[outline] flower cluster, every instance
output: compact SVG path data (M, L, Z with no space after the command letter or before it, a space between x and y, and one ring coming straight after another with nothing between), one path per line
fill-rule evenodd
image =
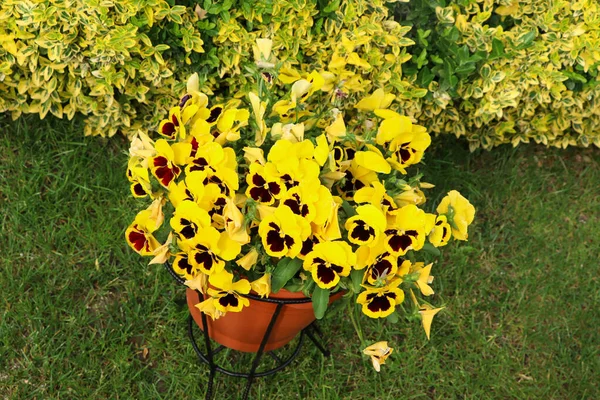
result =
M315 310L325 310L318 302L341 290L354 297L365 315L374 318L390 317L408 296L411 300L413 313L421 318L428 337L431 319L438 310L416 297L433 295L431 263L426 265L420 251L445 246L451 238L466 240L468 227L474 217L474 207L456 191L452 191L440 202L435 215L419 208L425 201L423 190L432 186L406 176L407 169L421 160L431 140L425 129L389 108L395 97L380 88L354 105L354 111L345 113L337 107L346 100L343 96L329 97L330 87L343 79L330 70L314 71L291 79L272 54L270 40L258 40L254 54L260 70L257 93L250 92L246 109L241 98L213 105L199 89L196 75L188 81L187 92L159 126L160 138L153 140L141 131L132 142L127 174L133 196L153 199L151 206L140 212L126 233L127 242L138 254L155 256L151 263L170 262L176 272L186 279L186 285L205 294L205 300L196 306L215 320L228 312L239 312L250 303L245 295L252 291L264 297L284 287L313 297ZM290 79L291 88L285 96L277 97L269 90L270 80ZM297 273L283 281L278 269L296 267ZM167 237L162 245L154 236L162 232Z

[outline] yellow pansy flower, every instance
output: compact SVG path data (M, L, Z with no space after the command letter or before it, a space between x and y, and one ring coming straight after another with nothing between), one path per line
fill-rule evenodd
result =
M379 209L372 205L368 204L369 205L363 205L356 208L357 215L348 218L345 224L345 227L348 232L348 240L352 243L360 245L375 245L386 228L386 217Z
M385 159L379 150L373 146L368 146L370 151L359 151L355 153L354 161L358 165L369 170L374 171L380 173L387 174L391 172L391 166Z
M302 102L308 98L312 83L305 79L300 79L292 84L291 93L291 102L295 105L300 102Z
M292 68L288 66L283 66L279 71L278 78L282 83L287 84L291 84L300 79L301 79L301 76L299 72Z
M357 299L357 303L361 304L363 313L372 318L385 318L394 312L396 306L404 301L404 292L398 288L401 282L399 278L391 282L386 286L380 288L370 287L366 287L365 291L360 293Z
M322 89L325 84L325 80L323 76L318 72L317 71L313 71L307 75L306 79L311 85L309 91L309 96L313 94L315 92Z
M434 226L428 237L429 241L436 247L441 247L446 245L449 241L452 235L452 229L450 225L447 221L447 217L444 215L439 215L436 219L435 225Z
M149 164L152 173L164 187L168 187L172 180L179 176L181 169L178 165L184 165L191 152L191 145L187 143L177 143L171 146L164 139L160 139L155 142L156 155L150 159Z
M306 220L292 212L288 206L281 206L276 209L274 213L264 218L259 225L259 232L264 248L268 255L275 257L282 257L286 256L292 258L297 256L300 252L303 241L307 239L311 232L310 225Z
M297 143L303 141L304 137L305 127L303 123L294 124L292 123L288 124L276 123L272 125L271 133L271 137L275 140L285 140L293 143Z
M399 209L394 200L387 194L384 186L379 181L375 181L370 184L372 185L357 190L354 196L354 201L357 203L369 203L380 208L385 213L387 218L390 223L396 218L394 216Z
M338 196L332 196L328 206L328 212L325 221L321 224L312 224L313 235L321 238L326 241L331 241L339 239L342 237L340 228L339 226L338 211L344 201Z
M271 116L278 115L283 122L292 116L292 110L296 107L296 103L285 100L279 100L274 104L272 108L272 112Z
M318 235L313 233L313 234L309 236L306 240L303 241L301 250L297 257L299 259L304 260L307 255L312 251L315 245L322 242L323 240Z
M316 179L311 181L304 181L297 185L286 191L285 195L281 198L281 204L288 206L294 214L301 216L309 222L313 222L318 225L324 224L329 215L332 199L331 194L327 188L319 184Z
M131 141L129 149L129 153L131 157L130 161L135 159L135 157L139 157L143 159L149 158L155 155L156 151L155 148L154 141L147 136L144 132L138 131Z
M198 232L198 231L211 225L211 218L207 211L201 208L197 203L189 201L183 201L177 206L173 215L170 221L170 225L177 236L184 240L188 240L194 238Z
M322 242L315 245L310 253L305 256L303 264L304 270L311 272L313 279L320 288L327 289L335 287L340 282L340 277L344 277L349 275L353 266L356 261L356 257L351 248L346 242L340 241L335 241L331 242Z
M210 142L198 148L194 157L188 165L186 171L188 173L195 171L203 171L207 174L203 184L213 183L218 185L223 193L228 196L234 191L239 188L238 176L236 171L237 167L236 155L234 149L228 147L224 148L218 143L214 142Z
M268 156L269 161L264 168L272 174L279 176L286 189L296 186L300 181L307 182L318 182L320 170L318 163L313 160L314 150L314 146L310 140L306 139L301 142L294 143L284 140L280 140L275 143L271 149Z
M245 195L257 202L269 205L274 203L276 199L281 198L285 193L285 187L277 175L270 169L258 163L252 163L248 174L246 178L248 185Z
M130 247L139 254L145 256L153 255L153 253L160 245L158 241L153 237L152 233L158 229L159 225L156 220L151 218L152 210L144 210L137 214L134 221L127 229L125 233L126 240Z
M132 166L128 167L127 174L128 180L131 182L130 189L131 192L134 197L142 198L152 194L152 187L150 182L149 173L147 168L140 166L137 162ZM133 157L130 161L135 159Z
M386 249L391 253L398 256L404 255L410 250L419 250L423 247L427 233L428 224L427 217L424 211L418 208L414 205L408 205L399 209L394 216L394 220L390 223L385 232L386 238Z
M399 265L403 260L399 259L385 250L385 245L383 240L379 239L374 247L362 246L357 250L357 260L356 269L362 269L367 267L362 280L367 282L371 285L376 285L378 286L385 285L387 281L393 279L398 272Z
M188 263L202 272L208 275L222 271L225 266L225 262L233 260L241 252L241 245L230 238L227 232L220 232L213 227L201 229L194 238L185 244L191 249L188 252Z
M159 125L158 130L159 134L168 138L172 140L176 138L179 133L183 139L186 135L186 130L185 125L181 119L180 106L175 106L170 109L168 119L162 120Z
M429 146L431 142L431 138L424 127L417 125L413 125L411 133L401 134L393 139L389 144L388 149L393 155L387 159L393 167L405 175L406 171L405 168L416 163L420 162L423 156L424 152Z
M271 52L273 43L271 39L265 38L256 38L256 44L253 48L254 58L257 63L261 61L268 61L271 57Z
M233 200L229 198L225 198L226 203L223 209L222 214L224 228L231 239L242 245L246 244L250 242L250 237L247 230L244 216L240 210L235 204Z
M208 115L208 97L200 91L199 75L195 72L187 79L186 86L187 92L181 99L179 105L183 117L187 122L188 118L192 125L194 124L195 120L199 118L206 119Z
M436 210L440 214L446 215L447 221L450 225L452 229L452 235L459 240L468 240L468 227L473 221L475 213L475 208L471 203L456 190L452 190L441 201Z
M176 253L172 265L175 272L187 280L193 280L200 273L200 269L190 263L188 258L188 254L184 252Z
M205 197L205 189L207 189L203 183L206 177L206 173L202 171L195 171L188 174L185 179L178 182L172 181L169 186L169 199L175 208L183 201L192 201L200 203L200 201ZM220 191L216 185L213 185L216 189L219 194Z
M412 121L407 117L390 110L375 110L375 114L385 119L380 123L377 134L376 139L377 144L382 145L390 142L400 136L409 138L413 129Z
M208 292L210 296L214 298L214 307L219 311L224 313L229 312L240 312L244 307L249 305L249 300L241 295L250 293L251 285L245 278L233 283L233 275L225 270L224 270L219 273L209 276L209 283L216 288L214 289L209 287Z

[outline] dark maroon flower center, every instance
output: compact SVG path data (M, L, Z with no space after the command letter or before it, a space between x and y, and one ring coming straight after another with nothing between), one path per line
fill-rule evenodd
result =
M355 220L355 225L350 234L353 239L365 242L375 236L375 232L374 229L361 220Z
M134 225L133 229L135 229L129 233L128 237L129 241L137 251L140 251L146 247L147 241L145 234L141 231L138 225Z
M239 306L239 301L236 295L232 293L228 293L224 296L218 299L219 303L220 304L224 307L228 307L230 306L234 308Z
M391 307L391 300L396 300L396 295L391 292L387 292L381 295L377 293L371 293L366 296L368 303L367 307L370 311L375 312L388 311Z

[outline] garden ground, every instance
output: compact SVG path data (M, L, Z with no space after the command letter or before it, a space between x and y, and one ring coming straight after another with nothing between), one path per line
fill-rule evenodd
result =
M596 149L548 149L534 145L498 148L490 152L469 153L465 143L451 138L439 138L426 156L425 180L437 185L429 193L430 208L451 188L459 189L478 209L468 242L448 245L434 271L435 303L448 307L435 318L430 342L417 323L384 324L366 320L365 333L369 341L388 340L396 350L378 375L363 355L351 325L333 315L321 323L333 356L327 359L309 345L292 366L272 377L258 379L252 393L255 399L439 399L462 398L485 399L599 399L598 376L600 369L600 278L600 151ZM173 283L161 266L149 266L125 244L123 233L140 205L130 197L125 175L127 142L122 138L83 138L80 123L24 118L14 122L0 118L0 398L13 399L113 399L203 398L208 370L199 366L187 337L184 291ZM244 382L217 375L217 399L237 399Z

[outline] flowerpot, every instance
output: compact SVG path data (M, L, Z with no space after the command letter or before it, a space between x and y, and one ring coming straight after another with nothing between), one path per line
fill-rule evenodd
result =
M209 337L223 346L243 352L258 352L262 340L277 306L273 303L250 299L250 305L239 312L229 312L217 320L212 320L210 316L206 316L207 320ZM313 322L315 317L311 301L305 303L295 304L284 304L268 339L264 351L270 351L282 347L291 341L301 331ZM190 312L197 325L204 330L201 313L195 305L203 301L197 291L187 288L186 293L187 301ZM270 298L281 299L302 299L306 298L302 293L289 291L282 289L276 294L271 294ZM341 297L344 293L338 292L330 297L329 304Z

